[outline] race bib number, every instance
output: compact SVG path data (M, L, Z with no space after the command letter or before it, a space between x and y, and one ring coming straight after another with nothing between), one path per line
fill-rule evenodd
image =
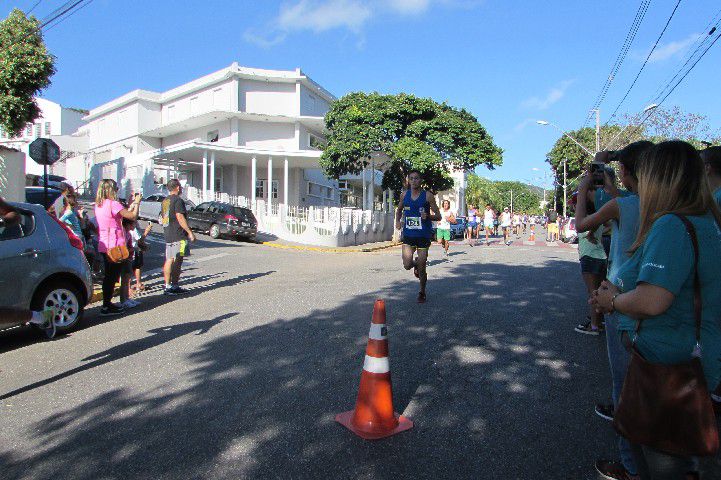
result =
M406 220L405 225L406 229L414 230L418 230L422 229L421 217L406 217L405 220Z

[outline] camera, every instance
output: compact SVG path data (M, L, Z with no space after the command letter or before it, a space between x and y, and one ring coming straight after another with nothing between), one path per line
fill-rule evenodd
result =
M604 185L605 181L604 175L605 171L605 164L602 162L597 162L595 161L591 163L590 169L592 180L593 186L597 187L601 187Z

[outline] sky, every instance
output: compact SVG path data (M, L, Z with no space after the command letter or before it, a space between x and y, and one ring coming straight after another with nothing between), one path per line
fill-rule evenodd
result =
M339 98L352 91L404 92L445 102L474 114L504 152L503 166L491 171L479 167L477 174L496 180L520 180L542 186L544 172L550 172L544 158L561 133L552 126L539 126L535 120L546 120L567 131L581 127L608 77L642 0L291 0L280 1L218 0L95 0L44 34L50 52L57 57L57 72L42 96L67 106L90 109L137 88L161 92L237 62L243 66L272 69L300 69ZM700 35L721 12L719 0L682 0L651 58L619 112L633 115L641 112L664 84L675 74ZM653 0L600 107L602 123L607 121L635 77L679 0ZM717 99L721 70L721 40L706 55L663 105L707 116L713 130L721 129L721 102ZM26 11L35 6L32 13L42 19L65 1L55 0L0 0L0 15L4 18L15 6Z

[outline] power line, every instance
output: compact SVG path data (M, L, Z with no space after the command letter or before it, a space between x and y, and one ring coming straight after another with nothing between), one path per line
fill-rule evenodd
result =
M87 0L75 0L73 1L68 1L60 7L55 10L41 22L39 26L33 29L23 37L14 41L8 45L0 45L3 48L8 49L21 42L27 40L30 36L39 32L45 27L73 10L80 4Z
M651 0L642 0L629 30L609 74L601 90L588 114L585 118L583 125L585 128L591 116L590 112L598 108L605 98L608 91L627 55L648 9Z
M604 124L605 127L614 117L630 93L644 69L668 27L676 12L682 0L678 0L662 31L656 40L652 48L630 86L608 120Z
M42 0L37 0L33 6L28 10L26 14L28 15L40 4Z
M44 31L47 32L73 16L84 8L91 4L95 0L87 0L87 2L80 6L76 9L64 17L59 19L55 23L51 25L46 27Z

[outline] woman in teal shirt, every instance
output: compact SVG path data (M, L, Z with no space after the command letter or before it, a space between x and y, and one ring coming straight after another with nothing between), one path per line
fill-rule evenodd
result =
M704 372L709 389L715 388L721 377L721 272L721 213L706 182L703 163L697 151L684 141L662 142L648 151L638 164L640 208L640 224L638 236L631 249L633 256L620 267L613 284L605 281L590 301L602 312L617 312L619 316L619 329L628 340L635 339L637 349L649 362L667 364L686 362L691 359L696 345L693 301L694 251L684 224L675 214L685 214L695 227L699 244L699 271L702 299L702 321L700 342ZM683 478L692 466L692 459L675 457L642 445L633 447L641 479ZM634 333L639 320L643 325L639 334Z

